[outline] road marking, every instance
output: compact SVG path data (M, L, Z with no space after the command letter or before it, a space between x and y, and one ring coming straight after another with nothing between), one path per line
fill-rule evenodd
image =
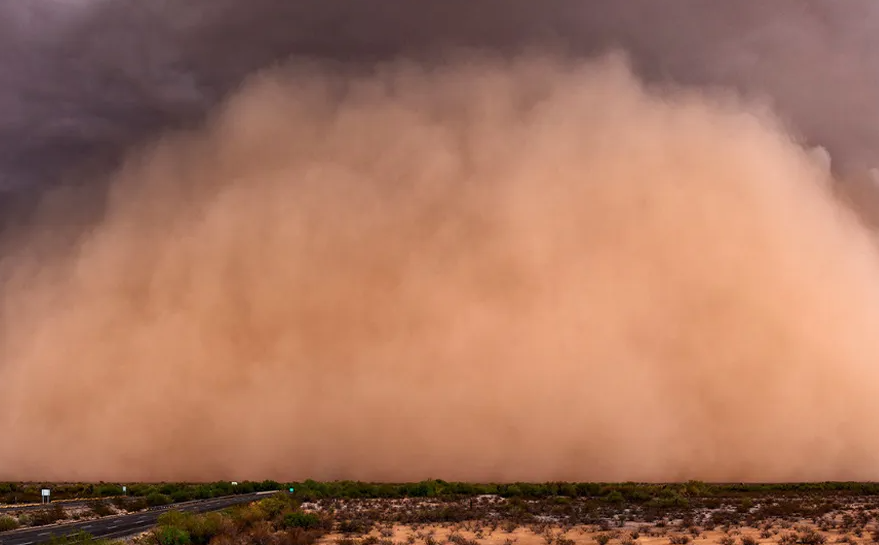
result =
M50 532L43 532L38 534L37 533L37 537L40 537L45 536L50 534Z
M32 542L25 542L20 545L31 545L34 543Z

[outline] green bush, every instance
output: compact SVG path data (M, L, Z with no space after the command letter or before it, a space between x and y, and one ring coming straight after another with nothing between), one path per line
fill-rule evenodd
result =
M164 494L156 492L150 494L146 497L146 501L147 505L151 507L155 507L169 504L172 502L171 498Z
M318 529L323 523L318 515L312 513L296 512L286 513L283 519L283 527L288 528Z
M190 519L195 517L195 515L172 509L159 515L157 519L157 525L162 526L174 526L184 528L190 524Z
M81 531L74 534L63 536L54 536L47 542L51 545L108 545L111 541L96 538L87 532Z
M174 492L170 495L172 501L175 503L183 502L191 500L195 498L195 491L188 489L181 489Z
M158 544L161 545L190 545L191 541L189 533L181 529L174 526L162 526L157 528L154 535Z
M99 487L96 491L97 495L102 497L111 496L117 496L123 494L121 485L105 485Z
M621 504L625 502L625 498L622 493L618 490L614 490L607 494L604 498L605 501L611 503Z
M264 511L256 504L251 504L247 505L237 506L229 510L232 522L240 529L245 530L249 529L259 522L266 519Z
M190 541L194 545L206 545L210 542L212 538L218 535L222 532L224 525L224 519L222 514L218 513L210 513L202 515L198 515L172 510L160 515L157 522L160 527L176 528L186 533Z
M17 529L20 525L17 519L10 516L0 516L0 532L10 531Z
M297 502L288 494L281 493L273 495L258 502L258 507L264 512L267 519L271 520L275 520L279 518L284 514L298 507Z

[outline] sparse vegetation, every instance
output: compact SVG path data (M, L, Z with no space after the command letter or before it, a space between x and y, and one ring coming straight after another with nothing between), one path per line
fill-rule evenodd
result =
M317 515L312 513L291 512L284 515L283 522L283 526L286 528L302 528L308 530L322 527L322 521Z
M96 500L94 501L90 501L88 505L91 511L95 516L100 517L107 516L113 514L113 511L110 506L106 501Z
M29 521L31 526L42 526L56 523L69 517L61 505L56 504L54 505L31 513Z
M110 545L112 542L108 540L99 539L95 538L90 534L86 532L80 532L75 534L63 537L54 537L47 543L50 545Z
M0 516L0 532L8 531L16 529L20 526L19 522L16 518L9 516L3 515L5 516Z
M221 512L196 515L172 510L160 516L158 526L147 538L147 545L228 545L242 543L252 543L258 545L311 545L331 529L326 518L301 511L298 505L289 495L281 494L248 505L234 508Z
M144 545L311 545L320 540L322 545L513 545L520 543L548 545L636 545L640 543L679 545L824 545L828 542L867 545L879 536L875 513L879 510L879 496L876 485L852 483L821 483L798 485L712 485L696 482L669 484L548 483L470 484L431 480L418 483L386 484L349 481L286 483L265 482L239 489L230 483L129 485L129 496L102 495L77 510L66 510L60 505L0 517L0 530L132 511L188 499L215 497L218 492L251 491L259 487L282 490L294 486L295 494L282 493L219 513L194 515L171 511L164 514ZM110 494L122 488L104 484L91 487L95 493ZM536 541L520 540L524 535L533 536Z
M233 485L227 481L211 483L96 483L20 483L0 482L0 504L18 504L39 503L41 499L40 489L49 487L52 491L52 499L56 501L63 500L124 497L133 498L145 498L159 493L174 502L178 502L196 499L204 499L235 494L243 494L273 490L282 490L291 485L282 485L275 481L267 480L260 482L250 482L246 481ZM124 493L123 486L128 487Z

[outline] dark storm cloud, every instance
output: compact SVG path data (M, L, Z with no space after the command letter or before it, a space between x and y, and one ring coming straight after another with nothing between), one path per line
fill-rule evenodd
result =
M871 0L777 1L748 0L732 2L701 0L648 1L572 0L377 0L364 3L350 0L192 0L137 3L106 1L69 2L40 0L2 4L2 94L0 98L0 179L5 188L57 182L71 167L110 161L129 146L164 129L197 120L250 73L295 53L349 62L442 52L445 45L483 47L509 51L548 42L585 56L615 45L629 52L644 75L697 85L733 85L749 92L770 94L779 110L808 138L829 148L835 159L858 164L871 162L879 146L879 92L879 38L870 30L879 24L879 11Z

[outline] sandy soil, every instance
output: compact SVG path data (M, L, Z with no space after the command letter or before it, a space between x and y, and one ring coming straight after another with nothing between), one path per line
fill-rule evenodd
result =
M742 537L752 537L758 545L778 544L784 534L811 529L824 536L828 544L850 540L849 543L873 543L869 533L864 533L861 538L836 531L821 532L816 530L814 525L804 522L788 528L776 524L769 530L771 537L761 537L762 529L744 528L732 529L728 533L716 530L699 532L696 536L687 531L681 531L675 528L656 528L646 524L640 532L641 524L631 524L626 527L602 531L592 526L576 526L568 528L557 526L548 526L541 530L521 526L510 533L501 528L493 530L483 527L481 532L473 531L478 525L471 523L453 524L397 525L370 532L378 541L377 545L390 545L389 540L395 545L432 545L428 535L439 545L449 542L449 537L456 534L467 540L472 540L481 545L573 545L599 545L598 535L609 534L611 538L607 545L623 545L631 539L633 530L639 534L634 545L671 545L673 536L688 536L690 544L707 544L742 545ZM318 545L335 545L340 542L345 545L347 538L362 543L365 536L356 537L333 533L322 538Z

